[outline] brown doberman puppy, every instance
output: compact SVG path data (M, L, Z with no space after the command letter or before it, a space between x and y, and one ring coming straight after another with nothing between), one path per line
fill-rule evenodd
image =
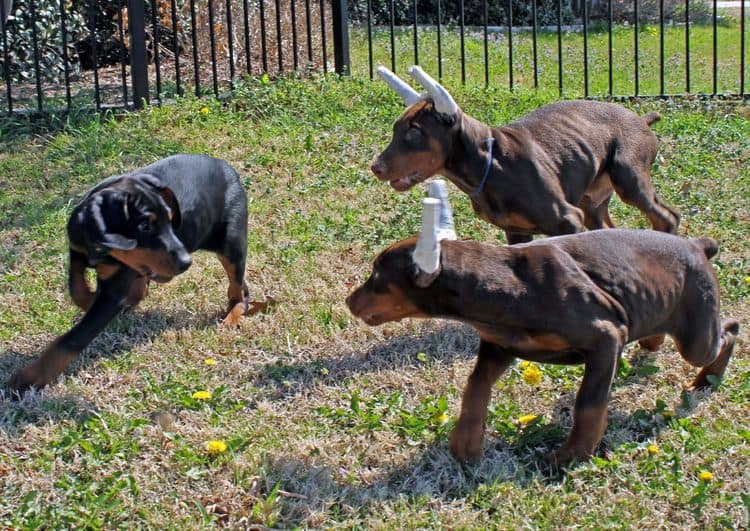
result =
M39 359L12 377L8 387L20 393L31 387L41 388L53 381L72 361L125 307L135 307L147 293L149 281L166 282L188 269L192 262L190 253L199 249L215 252L229 277L228 310L224 324L236 325L247 310L247 288L244 277L247 248L247 197L237 174L225 161L205 156L181 154L173 156L127 174L109 177L90 190L72 212L67 228L70 251L69 290L73 302L86 312L82 319L68 332L49 345ZM86 268L94 268L97 273L97 292L92 292L85 278Z
M715 274L708 260L719 250L715 241L708 238L685 239L661 232L612 229L549 238L530 243L501 247L470 241L442 241L431 273L417 264L416 237L393 244L375 259L370 278L346 299L351 312L371 326L408 317L454 319L472 325L481 335L478 359L465 390L459 419L451 437L450 447L457 460L477 460L481 455L487 407L494 382L517 358L551 364L585 364L584 376L575 401L573 427L567 441L549 458L558 465L589 457L597 448L607 425L607 404L618 361L625 343L649 337L648 347L657 348L666 333L671 336L684 360L701 369L690 388L708 387L712 376L721 377L730 359L740 324L734 319L720 321L718 288Z
M619 105L593 101L564 101L545 106L503 127L492 128L462 112L447 91L418 67L411 67L408 72L428 89L427 95L421 96L382 66L378 72L410 105L394 124L392 141L371 166L373 173L398 191L403 191L436 174L444 175L470 197L475 212L483 219L504 229L509 244L529 242L535 234L560 235L614 226L608 212L608 205L614 190L627 203L644 212L655 230L676 234L680 216L657 196L650 177L650 170L658 151L658 141L649 126L661 118L654 111L641 117Z

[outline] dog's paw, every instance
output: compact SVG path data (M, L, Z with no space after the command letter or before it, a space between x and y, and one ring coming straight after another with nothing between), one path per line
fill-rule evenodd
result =
M47 382L42 382L39 374L31 369L31 366L18 371L10 378L6 384L9 394L12 399L17 399L21 397L33 387L39 389L45 386Z
M576 448L565 444L557 450L549 453L545 457L545 461L550 468L554 470L558 470L566 467L575 461L587 461L592 455L592 453L580 448Z
M484 427L483 423L477 423L471 424L459 421L451 435L450 444L450 448L453 455L459 462L476 462L482 457L482 447L484 431Z
M240 325L243 315L245 312L245 307L244 302L239 302L232 307L222 322L220 326L227 327L237 327Z

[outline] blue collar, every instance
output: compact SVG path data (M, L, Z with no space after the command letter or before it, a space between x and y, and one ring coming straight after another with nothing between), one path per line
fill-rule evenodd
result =
M479 185L475 191L470 195L475 196L480 195L485 185L491 169L493 158L493 146L495 141L494 137L488 137L485 142L486 142L486 149L488 152L487 161L485 170L484 175Z

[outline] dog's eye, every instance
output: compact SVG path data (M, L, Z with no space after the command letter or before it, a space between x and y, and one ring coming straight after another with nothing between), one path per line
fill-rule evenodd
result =
M419 128L415 127L411 127L405 134L405 140L409 143L416 143L421 140L423 136L423 132Z
M138 225L138 231L142 233L148 233L152 231L153 227L153 222L149 219L143 219Z

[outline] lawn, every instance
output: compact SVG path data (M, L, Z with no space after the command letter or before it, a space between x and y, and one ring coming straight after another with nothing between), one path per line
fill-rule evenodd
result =
M225 302L226 279L218 260L207 254L195 254L193 267L169 284L155 286L142 306L115 321L57 383L16 403L0 397L0 526L11 528L198 528L226 524L233 526L406 528L495 526L505 528L609 527L746 528L750 503L750 361L747 330L750 325L750 211L745 201L750 195L750 107L738 103L665 101L628 104L640 114L657 109L664 118L654 127L663 144L652 176L663 198L682 212L681 235L716 237L722 248L714 263L720 280L724 315L738 317L743 327L734 358L718 391L691 398L680 394L694 373L668 341L656 356L628 346L614 386L607 431L598 456L560 476L544 474L541 457L561 443L571 425L571 409L582 368L542 365L542 383L530 387L515 366L497 385L492 400L483 460L476 466L461 466L451 458L447 442L479 338L470 328L446 321L408 321L371 329L351 317L342 300L368 273L372 257L383 247L418 230L420 189L399 195L369 174L369 163L388 141L392 121L403 110L400 101L383 85L358 76L344 80L332 77L245 82L228 101L186 99L97 122L79 114L44 129L8 119L2 123L0 202L0 381L28 362L79 316L64 291L66 263L65 221L78 197L96 181L180 151L209 153L227 159L238 171L248 192L250 217L248 279L253 300L271 296L277 301L265 312L245 319L236 331L216 327ZM488 89L449 84L464 110L492 124L502 124L556 98L556 91ZM502 244L502 232L474 217L466 197L450 187L459 235ZM616 200L611 211L617 225L644 228L646 219ZM204 447L209 440L225 441L227 451L211 457ZM517 418L532 414L539 418L522 428ZM210 391L210 399L192 398L195 391ZM714 474L710 481L698 479L702 470Z
M740 93L740 55L741 33L738 19L727 16L717 30L717 93ZM635 32L632 26L616 25L612 35L612 95L635 95ZM695 25L690 26L690 93L713 93L713 31L711 25ZM638 95L660 95L660 26L651 24L641 24L638 33ZM610 94L609 35L605 23L595 22L588 30L588 95L603 96ZM664 33L664 94L686 94L686 75L685 26L666 25ZM563 30L561 39L563 62L563 95L568 98L585 96L583 32ZM555 27L548 27L538 33L537 67L539 88L558 91L558 35ZM509 87L510 77L509 44L507 31L487 33L487 74L490 85ZM513 56L513 88L534 88L533 40L531 31L521 30L512 34ZM484 31L482 27L467 27L465 33L466 83L471 84L485 84ZM441 40L443 79L457 82L461 80L461 50L458 27L442 27ZM418 29L418 56L420 65L428 72L438 73L437 29L433 26L425 26ZM394 37L397 72L404 72L414 61L414 34L411 28L396 29ZM355 73L369 76L368 43L366 29L352 28L352 68ZM373 63L392 67L390 35L388 28L376 27L373 31ZM749 74L746 59L745 70L745 93ZM745 32L745 50L750 46L750 40Z

